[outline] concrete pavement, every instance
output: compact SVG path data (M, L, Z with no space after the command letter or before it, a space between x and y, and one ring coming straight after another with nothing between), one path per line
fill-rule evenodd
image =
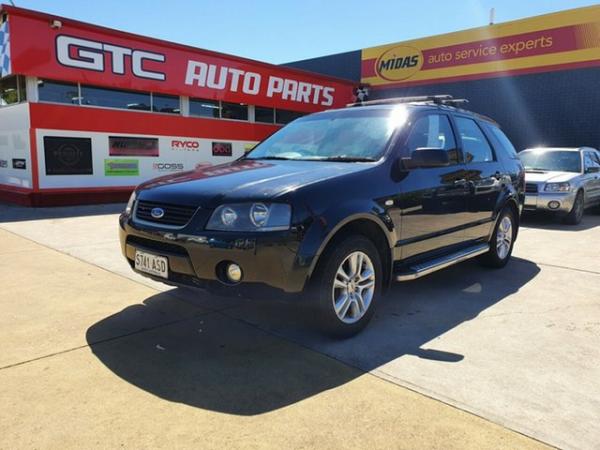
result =
M540 443L491 422L389 382L226 315L227 307L217 311L168 292L162 292L0 229L0 282L3 294L0 299L0 380L2 403L0 410L0 448L167 448L368 448L542 448Z
M121 309L115 306L89 318L85 339L97 360L122 380L164 400L219 414L262 417L304 404L304 400L345 389L369 373L392 384L414 390L556 446L567 448L593 448L600 440L600 366L600 270L600 216L587 215L582 225L574 228L540 219L525 221L510 265L502 271L485 270L472 261L414 282L397 285L383 302L371 326L355 339L333 343L308 329L298 309L289 304L218 298L190 290L169 288L135 275L120 256L116 232L116 213L121 206L101 207L41 209L33 210L0 206L0 227L137 282L158 293L142 305L135 295ZM156 314L169 314L173 298L199 309L207 324L219 318L213 329L215 341L206 353L213 356L216 343L229 338L231 323L242 324L277 339L334 359L357 375L301 386L298 396L276 391L271 401L226 389L197 367L169 362L152 378L144 374L155 370L154 347L165 345L151 341L143 348L136 340L116 339L123 344L111 350L93 344L117 328L125 332L147 322L152 329ZM181 358L194 360L201 352L188 342L194 334L191 328L188 335L165 335L166 342L175 342ZM248 371L238 360L226 358L211 369L218 379L240 367L235 380L248 379ZM251 362L262 378L270 379L272 366L291 364L286 358L267 359L271 349ZM187 393L197 388L197 378L205 382L226 401ZM246 340L259 339L251 336L233 346L244 355ZM185 380L165 387L164 378ZM277 377L293 383L281 373ZM93 285L86 292L95 292Z

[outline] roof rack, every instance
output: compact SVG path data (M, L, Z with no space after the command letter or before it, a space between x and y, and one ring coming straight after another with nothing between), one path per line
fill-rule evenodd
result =
M360 106L381 105L386 104L409 103L431 103L439 105L456 106L464 103L468 103L468 99L460 98L455 99L452 95L443 94L443 95L413 96L388 98L384 99L379 99L353 103L347 104L346 107Z

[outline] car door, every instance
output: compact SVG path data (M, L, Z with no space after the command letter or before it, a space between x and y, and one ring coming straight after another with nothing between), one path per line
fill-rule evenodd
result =
M466 213L464 219L467 225L465 229L465 237L469 240L479 239L489 234L493 223L493 216L502 191L503 183L510 182L510 176L506 179L507 175L503 166L479 123L471 117L459 115L455 115L454 119L459 138L460 147L465 161L465 175L468 185L468 192Z
M583 161L584 167L583 182L586 193L586 206L594 205L600 203L600 160L596 151L587 150L583 152Z
M450 165L436 168L414 168L405 173L397 183L400 197L400 241L401 255L403 259L444 247L461 243L464 239L463 231L466 208L466 189L462 159L457 147L456 139L448 114L435 112L437 113L426 113L415 118L410 126L405 138L400 142L398 154L403 157L409 157L417 148L439 148L447 151Z

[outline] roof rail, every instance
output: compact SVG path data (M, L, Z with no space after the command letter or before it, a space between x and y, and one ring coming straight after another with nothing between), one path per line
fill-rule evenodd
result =
M361 106L379 105L386 104L409 103L431 103L441 105L455 106L464 103L468 103L468 99L456 99L451 95L444 94L442 95L414 96L388 98L365 101L347 104L346 107Z

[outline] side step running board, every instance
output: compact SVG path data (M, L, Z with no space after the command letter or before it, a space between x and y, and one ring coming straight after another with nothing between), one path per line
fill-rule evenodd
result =
M397 281L404 281L413 280L429 274L436 271L461 262L485 253L490 250L489 244L485 243L486 244L480 244L446 255L429 260L409 267L404 271L396 273L394 276Z

